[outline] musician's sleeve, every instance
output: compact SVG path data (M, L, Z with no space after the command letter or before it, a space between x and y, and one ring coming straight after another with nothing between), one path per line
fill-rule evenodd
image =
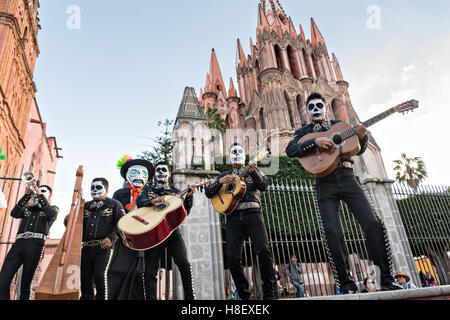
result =
M191 209L192 209L193 205L193 196L189 196L187 195L184 200L184 206L187 211L187 214L189 214Z
M139 194L136 200L136 206L139 208L147 207L151 207L152 206L149 192L150 191L148 186L149 185L145 186Z
M359 144L360 142L361 149L359 153L356 155L361 155L366 151L368 144L368 133L363 139L359 139Z
M295 158L301 157L309 153L314 152L315 152L317 148L316 141L315 139L311 139L306 141L301 144L297 143L302 137L306 135L304 128L300 128L302 129L297 130L292 141L289 143L286 149L286 153L288 157Z
M16 205L11 211L10 215L15 218L22 218L23 216L24 210L28 203L31 198L31 195L27 194L25 194L19 201Z
M258 166L253 173L250 173L250 175L257 189L261 191L265 191L268 187L268 180L266 176L264 174Z
M206 197L210 199L216 195L220 189L221 189L222 185L219 181L222 177L226 176L229 173L223 173L212 183L206 186L205 191L205 193Z
M59 213L59 208L56 206L50 206L47 201L47 205L43 210L46 216L47 220L49 220L51 224L57 219L58 211Z

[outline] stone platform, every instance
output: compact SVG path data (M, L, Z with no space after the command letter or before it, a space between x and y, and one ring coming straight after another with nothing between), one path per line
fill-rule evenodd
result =
M327 296L296 299L297 300L313 301L316 300L365 300L363 301L372 300L450 300L450 286L440 286L436 287L415 289L402 290L357 294L347 295Z

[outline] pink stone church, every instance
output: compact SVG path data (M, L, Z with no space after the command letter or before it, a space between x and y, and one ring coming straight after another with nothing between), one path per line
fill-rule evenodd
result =
M236 70L237 74L237 87L231 77L227 88L222 76L214 48L211 55L210 69L206 76L205 86L200 92L199 100L204 112L209 108L217 108L226 122L227 129L265 129L279 137L279 151L284 152L286 146L296 129L310 122L305 106L306 99L311 92L318 91L327 98L330 111L330 118L352 122L357 116L352 106L348 91L349 85L344 79L335 53L330 56L325 41L314 20L311 18L311 40L307 39L301 25L296 29L292 20L286 13L278 0L261 0L258 6L258 19L255 43L250 37L250 48L248 56L244 51L241 41L237 40ZM224 150L227 150L232 140L228 137L224 137ZM254 152L252 144L247 143L247 150ZM272 137L268 137L269 143Z

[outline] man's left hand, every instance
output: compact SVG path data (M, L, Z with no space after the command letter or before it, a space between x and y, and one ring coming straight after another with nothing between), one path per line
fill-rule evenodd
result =
M368 131L367 128L366 128L360 124L356 124L355 126L356 132L360 140L361 139L362 139L366 137Z
M196 192L196 188L192 186L188 186L189 191L187 195L187 196L192 197L195 192Z
M255 171L257 167L257 163L254 161L250 161L248 166L249 168L249 173L253 173Z
M105 238L102 242L101 244L101 248L105 250L108 249L110 249L112 247L112 243L110 239L109 238Z

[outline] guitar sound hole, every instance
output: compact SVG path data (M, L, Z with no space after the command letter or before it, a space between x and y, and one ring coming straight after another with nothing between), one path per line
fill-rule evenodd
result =
M229 193L233 193L235 189L235 188L234 184L229 184L226 189L226 192Z
M169 208L169 203L165 202L160 203L156 204L154 208L156 212L157 211L162 211L166 209L168 206Z
M334 144L339 145L341 145L343 141L343 138L339 135L335 135L335 137L334 135L332 139L334 143Z

